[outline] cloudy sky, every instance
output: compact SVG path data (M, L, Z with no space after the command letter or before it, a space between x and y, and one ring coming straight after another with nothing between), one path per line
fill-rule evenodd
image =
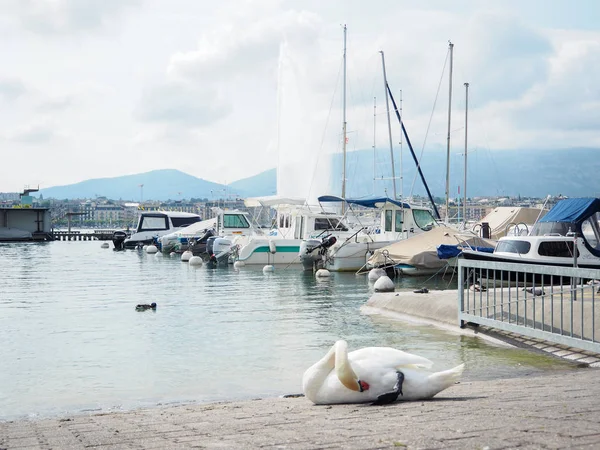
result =
M489 149L600 147L600 2L593 0L413 1L391 0L298 0L0 0L0 191L20 191L24 185L52 186L171 167L214 182L228 183L276 166L285 150L301 162L305 153L338 151L340 142L342 33L341 23L348 25L348 149L370 149L374 140L384 148L386 144L380 49L385 51L389 84L395 93L402 91L404 118L416 147L437 148L445 147L448 98L447 78L443 78L436 104L435 100L448 51L448 39L454 43L454 85L452 151L460 154L464 145L464 82L470 82L469 115L469 147ZM378 104L377 131L373 132L373 97Z

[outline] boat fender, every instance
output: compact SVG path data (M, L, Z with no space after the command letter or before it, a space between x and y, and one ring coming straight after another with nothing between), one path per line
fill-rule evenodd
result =
M374 282L376 281L383 276L387 276L387 275L385 270L381 268L374 268L369 271L368 278L369 281Z
M270 253L275 254L276 252L277 251L275 242L272 240L270 240L269 243L269 249Z
M315 276L317 278L327 278L331 275L329 270L325 269L320 269L316 271Z
M274 272L274 266L272 265L265 265L263 268L263 273L270 273Z
M382 276L375 282L374 287L375 292L394 292L395 288L394 282L387 276Z
M203 262L202 258L199 256L192 256L189 260L189 264L193 266L202 266Z

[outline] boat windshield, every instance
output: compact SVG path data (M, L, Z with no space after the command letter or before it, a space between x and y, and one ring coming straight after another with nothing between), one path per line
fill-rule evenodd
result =
M531 245L530 243L526 241L515 240L509 239L511 240L499 240L493 253L500 252L522 254L526 254L530 251Z
M154 215L141 215L137 229L138 232L145 231L152 231L167 230L169 229L168 218L166 215L160 214Z
M596 212L582 223L582 233L584 238L587 242L587 244L595 250L600 250L600 228L599 223L600 217L600 213Z
M532 236L540 236L557 235L566 236L569 231L576 231L576 223L560 222L537 222L534 226L530 234Z
M223 219L223 228L250 228L250 225L244 214L224 214Z
M436 222L434 218L431 213L427 210L413 209L413 214L414 220L417 226L421 229L425 231L429 231L435 226Z
M337 219L333 218L315 218L315 225L314 227L315 231L320 230L333 230L348 231L348 228L341 222Z

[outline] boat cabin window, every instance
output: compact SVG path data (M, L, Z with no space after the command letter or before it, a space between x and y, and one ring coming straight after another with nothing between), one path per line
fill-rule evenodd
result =
M395 231L398 232L402 232L403 230L403 210L396 210L395 219Z
M196 216L191 216L193 217L172 217L171 220L173 227L185 227L200 221L200 217Z
M547 241L540 243L538 250L539 255L543 256L558 257L564 257L573 258L573 242L565 241Z
M279 217L279 228L290 228L290 215L288 214L280 214Z
M384 230L387 231L392 231L392 210L385 210L385 217Z
M347 227L337 219L333 218L315 218L315 222L314 229L317 230L335 230L348 231Z
M246 218L243 214L224 214L223 219L223 228L250 228L249 223Z
M502 240L498 242L494 251L495 252L501 252L521 254L526 254L530 251L531 245L529 242L525 241L514 240Z
M600 250L600 229L599 225L600 213L595 213L584 221L582 224L582 234L588 245L592 247L592 249L596 250Z
M150 231L165 230L169 229L168 218L166 215L141 215L140 220L137 231L139 232L144 231Z
M414 209L413 212L414 221L419 228L425 231L431 230L435 225L435 220L430 211L426 210L422 210Z

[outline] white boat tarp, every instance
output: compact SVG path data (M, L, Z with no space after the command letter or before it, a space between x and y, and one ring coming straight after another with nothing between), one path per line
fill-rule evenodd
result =
M246 207L269 207L282 205L297 206L301 206L306 204L306 199L275 196L267 196L265 197L253 197L245 199L244 203Z
M439 259L437 255L437 247L442 244L452 245L467 244L473 247L494 247L494 242L481 238L473 233L469 232L461 231L445 226L439 226L431 230L403 240L377 250L375 252L368 261L368 266L374 267L401 264L410 265L420 269L435 269L445 267L448 261ZM387 257L383 254L387 252Z
M547 211L540 208L516 207L496 207L482 219L479 223L488 223L491 230L490 238L496 240L502 237L506 236L507 230L509 231L516 225L526 224L530 232L533 224L540 218L544 216ZM522 227L522 231L526 228Z
M202 234L207 230L216 227L217 218L212 218L207 220L196 222L178 231L171 233L166 236L172 237L170 236L190 238L197 237Z

